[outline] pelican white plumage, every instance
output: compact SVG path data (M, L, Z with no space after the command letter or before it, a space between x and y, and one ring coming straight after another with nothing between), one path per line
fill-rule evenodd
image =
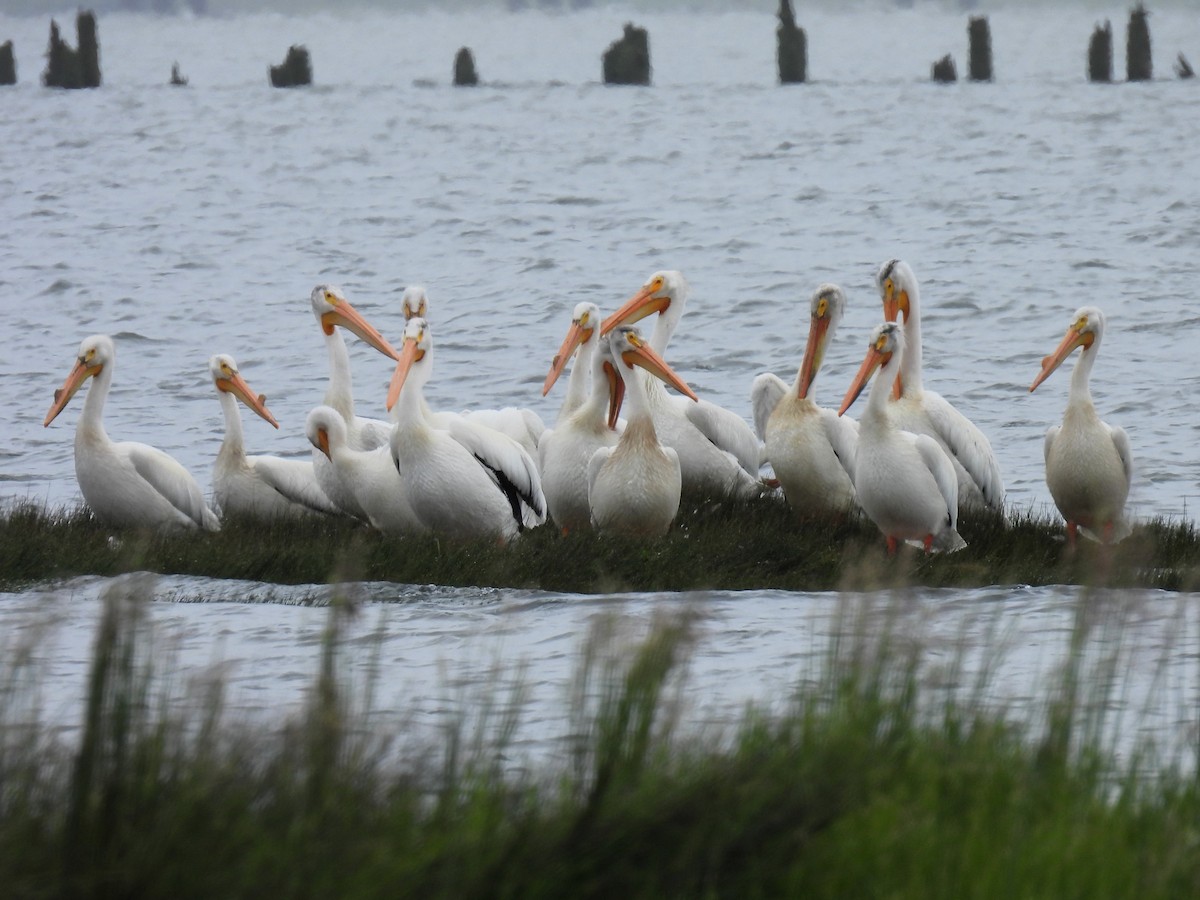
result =
M1033 391L1077 348L1082 348L1072 374L1067 404L1061 425L1050 426L1045 436L1044 453L1047 485L1058 509L1066 521L1068 544L1074 547L1077 529L1088 536L1106 543L1118 542L1130 533L1131 526L1123 514L1132 479L1132 454L1128 436L1122 428L1109 425L1098 416L1090 394L1090 375L1103 338L1106 322L1104 314L1097 307L1085 306L1076 311L1064 338L1054 352L1043 359L1041 371L1029 389Z
M317 482L312 461L287 459L274 456L246 454L242 424L236 401L240 400L256 414L276 428L279 424L267 407L265 396L255 394L241 374L234 358L226 353L210 357L209 368L224 415L225 434L214 465L213 478L214 495L223 515L238 515L259 518L291 518L315 514L337 514L341 512L324 493Z
M355 501L363 511L363 517L375 528L385 533L416 534L426 530L414 510L409 498L408 486L398 473L388 445L367 450L357 450L350 446L345 421L337 410L321 404L310 411L306 420L306 436L315 449L328 459L338 475L339 481L353 492Z
M85 500L98 519L115 526L151 528L199 528L216 532L220 527L218 516L206 505L201 489L190 473L175 459L157 448L138 442L112 442L103 427L103 408L111 386L115 365L115 345L108 335L93 335L82 341L74 364L45 418L43 426L49 426L85 382L94 377L77 424L74 446L76 477Z
M893 259L882 264L875 277L887 321L897 321L902 314L906 349L904 362L894 386L893 416L899 428L934 437L954 461L959 487L960 510L983 507L1003 511L1004 487L999 465L988 439L973 423L940 395L922 387L922 344L919 287L911 267L903 260Z
M553 362L543 388L543 395L548 392L570 358L575 357L565 398L554 427L546 429L539 440L538 457L540 475L550 517L565 532L590 527L591 512L588 500L588 463L597 449L615 445L619 437L619 429L608 424L610 386L606 371L617 377L606 343L602 353L599 332L601 317L598 306L585 300L575 307L570 328Z
M855 486L859 504L886 537L889 554L894 554L900 541L919 541L927 553L933 550L951 552L967 545L957 531L958 507L958 481L951 459L933 437L900 429L895 418L894 404L887 401L897 372L902 370L906 338L899 324L887 321L873 329L868 352L840 407L839 415L845 413L878 368L879 374L869 393L866 406L860 418L855 465Z
M647 402L660 442L675 449L680 457L684 495L703 500L748 499L761 495L763 486L757 474L763 453L758 439L742 417L708 401L691 402L668 394L659 379L641 376L646 388ZM602 323L601 336L607 335L618 324L632 324L654 313L659 313L648 345L661 357L665 357L667 345L684 311L688 294L688 285L681 272L664 269L653 274L638 292Z
M675 387L694 402L698 399L691 389L641 337L636 328L626 325L617 327L608 337L608 348L619 379L613 382L614 397L609 416L610 425L615 423L623 394L629 406L626 426L615 446L596 449L588 464L587 479L592 523L596 530L654 537L668 531L678 511L682 485L680 457L675 449L660 444L643 379L635 376L637 367Z
M356 416L353 396L349 353L339 329L343 327L392 360L398 358L398 352L347 300L340 288L326 283L313 287L310 297L312 311L325 337L330 369L330 377L323 403L339 412L346 424L347 444L353 450L367 450L386 445L391 429L389 421ZM333 466L326 455L314 450L312 459L319 484L324 492L337 507L348 514L364 518L365 512L354 498L354 491L339 482Z
M815 290L810 300L810 327L804 356L792 387L770 372L759 375L752 384L751 397L757 431L765 446L765 453L792 509L800 516L842 515L854 509L853 467L857 441L857 422L817 405L810 389L824 358L826 349L843 315L846 295L838 285L823 283Z
M433 359L431 333L427 320L414 316L406 325L400 358L389 388L387 404L397 422L390 439L391 456L408 490L408 496L419 520L434 534L461 540L493 536L510 540L522 530L530 517L537 522L545 521L545 499L535 463L519 443L496 431L471 425L456 417L446 417L438 427L431 423L422 392L431 375Z

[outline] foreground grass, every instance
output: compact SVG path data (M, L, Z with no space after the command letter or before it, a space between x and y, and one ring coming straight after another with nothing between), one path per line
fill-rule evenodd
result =
M956 554L927 558L910 549L889 560L877 531L868 521L799 523L782 502L767 502L682 512L670 534L653 542L580 533L564 536L551 526L537 528L506 547L490 543L453 544L434 540L390 537L344 521L264 524L230 519L218 534L161 534L119 531L99 525L85 509L47 511L25 504L0 511L0 588L77 574L110 575L139 570L288 583L322 583L333 577L399 582L516 587L589 593L631 590L747 589L831 590L888 588L912 584L967 587L994 584L1075 584L1191 590L1200 589L1200 535L1193 524L1150 521L1138 524L1130 538L1110 549L1083 540L1075 553L1066 551L1061 524L1020 514L1003 519L985 514L959 523L969 546Z
M583 649L571 713L572 733L561 761L518 770L510 756L520 705L496 700L471 729L459 722L438 746L399 755L365 725L369 704L340 677L338 634L345 608L335 604L307 709L275 734L225 721L218 685L192 706L170 702L171 670L155 671L155 648L146 636L144 600L113 590L99 628L77 744L65 748L21 711L22 653L11 658L0 695L0 884L6 897L609 897L1178 898L1200 893L1200 786L1194 766L1146 774L1146 767L1115 762L1078 687L1089 674L1073 663L1047 691L1044 706L1015 721L985 711L982 702L936 694L917 677L922 650L878 633L833 643L823 672L777 716L750 712L723 735L679 732L672 698L688 688L682 670L693 637L687 617L662 621L641 644L612 653L617 640L597 633ZM1095 616L1094 599L1072 642Z

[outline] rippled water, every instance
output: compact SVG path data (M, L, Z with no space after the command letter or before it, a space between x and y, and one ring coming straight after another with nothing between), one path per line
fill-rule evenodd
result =
M1101 414L1130 433L1137 468L1130 504L1135 515L1193 518L1200 484L1196 289L1200 240L1200 84L1169 78L1176 51L1200 57L1200 20L1183 10L1157 10L1152 21L1160 81L1138 85L1089 86L1082 77L1091 10L1005 11L991 16L997 82L937 87L927 82L929 62L950 50L965 70L965 16L930 10L823 12L808 17L812 85L783 89L774 83L774 17L760 14L637 14L651 34L655 87L611 90L598 83L600 51L620 33L621 12L441 15L257 16L195 20L112 15L100 19L103 90L53 93L36 85L46 40L45 20L0 16L0 36L15 40L21 85L0 91L0 202L6 226L0 245L0 318L7 349L0 359L0 500L76 501L71 435L79 399L47 430L40 424L83 336L102 330L117 335L119 360L106 420L113 438L150 441L178 457L207 487L222 423L205 364L213 352L233 353L253 388L267 394L282 429L246 420L251 450L307 456L303 417L323 394L327 360L306 300L313 283L332 280L394 341L400 330L399 293L410 282L428 285L438 360L428 395L434 407L528 405L552 421L559 397L540 398L541 382L576 302L587 298L610 310L657 268L683 269L694 291L668 358L698 392L747 416L752 377L769 369L790 380L801 358L811 288L828 279L847 288L850 306L816 389L830 405L845 391L881 309L870 279L880 260L903 255L922 279L928 385L958 404L993 441L1014 508L1050 511L1042 470L1042 433L1062 415L1068 378L1058 374L1031 396L1026 389L1080 304L1102 305L1110 323L1092 385ZM405 599L424 650L396 654L398 669L457 656L455 642L507 628L521 634L559 620L538 671L576 639L583 618L614 600L431 590ZM702 601L737 614L702 667L717 684L733 666L729 702L765 686L760 668L774 664L779 686L794 676L797 619L837 604L836 598L756 593ZM253 617L257 628L319 628L317 612L233 602L169 608L196 632L236 634ZM366 414L380 414L390 366L375 352L351 342L357 401ZM273 92L264 71L295 42L313 51L315 88ZM1059 592L998 588L1006 613L1023 619L1060 601ZM457 91L448 85L454 51L471 45L486 87ZM929 606L996 599L985 591L922 598ZM294 640L282 671L302 671L315 656ZM6 616L43 603L37 591L3 603ZM192 80L187 90L165 85L174 60ZM200 580L185 591L219 600L220 587ZM277 670L248 643L244 666ZM632 608L646 613L664 599L638 598Z

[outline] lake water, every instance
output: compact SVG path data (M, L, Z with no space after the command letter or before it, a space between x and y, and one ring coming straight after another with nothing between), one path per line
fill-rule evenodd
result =
M332 281L394 342L401 331L400 292L411 282L428 286L438 356L427 396L434 407L529 405L551 422L562 394L540 397L540 385L576 302L588 298L609 311L657 268L682 269L693 293L668 358L700 394L750 417L749 384L763 370L791 379L802 355L810 290L827 279L844 285L850 306L815 389L827 405L843 394L882 310L871 279L882 259L904 256L921 278L928 385L958 404L993 441L1014 509L1050 512L1042 465L1042 434L1062 414L1069 377L1058 373L1031 396L1026 389L1080 304L1101 305L1110 324L1091 385L1101 415L1129 431L1135 459L1132 514L1194 520L1200 485L1196 287L1200 241L1200 84L1171 77L1176 52L1200 62L1200 20L1187 8L1154 9L1155 82L1090 86L1083 63L1095 10L1002 9L991 16L996 82L938 87L927 82L930 62L951 51L966 72L966 14L925 8L806 13L812 84L783 88L774 83L774 16L758 13L499 12L176 18L109 14L99 19L103 89L56 93L39 87L48 22L0 14L0 39L14 39L21 84L0 91L1 330L0 379L0 501L76 502L71 443L79 399L47 430L40 424L83 336L102 330L117 336L119 362L105 420L113 438L145 440L177 456L207 488L223 425L205 364L212 353L233 353L252 387L267 394L282 429L245 419L251 451L307 456L303 418L322 395L328 366L307 298L314 283ZM390 586L370 589L387 624L387 678L437 708L436 672L486 682L486 661L524 658L547 690L561 682L592 616L617 608L637 624L665 604L702 607L708 624L693 671L719 707L779 695L824 643L838 596L764 593L597 598ZM161 603L154 613L189 636L195 666L229 654L249 706L269 710L311 673L323 612L285 604L295 596L263 586L166 579L158 588ZM1042 614L1065 615L1079 591L1000 586L978 592L918 592L906 600L943 628L962 629L961 606L1003 611L1041 660L1054 660L1066 644L1059 631L1028 626ZM62 650L49 661L68 707L81 677L102 584L88 579L2 597L0 615L12 631L55 609ZM1177 596L1141 595L1124 637L1136 646L1167 647L1174 680L1196 696L1197 628L1178 624ZM649 29L655 86L620 90L599 84L600 54L630 17ZM356 398L363 413L379 415L390 368L381 356L352 340ZM305 91L270 90L265 72L295 42L311 49L316 85ZM449 86L453 54L471 46L485 86L470 91ZM185 90L166 85L173 61L192 81ZM1124 49L1122 13L1114 10L1118 62Z

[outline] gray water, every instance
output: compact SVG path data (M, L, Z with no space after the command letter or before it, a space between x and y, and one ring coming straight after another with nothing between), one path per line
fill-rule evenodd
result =
M792 378L803 351L809 293L821 280L842 283L850 305L815 390L826 405L842 397L881 313L871 276L884 258L906 257L922 281L927 384L961 407L994 443L1014 510L1053 513L1042 475L1042 435L1062 414L1069 378L1057 373L1032 396L1026 389L1080 304L1101 305L1110 324L1091 384L1100 414L1129 431L1135 459L1132 515L1192 520L1200 486L1196 291L1200 234L1200 84L1169 77L1176 51L1200 59L1200 21L1185 8L1154 10L1157 82L1095 87L1082 77L1093 6L1003 10L991 15L997 82L937 87L927 82L929 62L951 51L965 70L965 16L937 9L817 11L801 16L809 33L811 85L783 89L774 83L774 17L764 13L637 12L651 36L655 87L615 90L599 84L599 56L629 16L612 8L565 15L480 9L468 14L359 11L341 17L264 14L195 19L110 14L100 19L102 90L54 93L38 86L47 22L0 13L0 36L15 40L21 84L0 92L1 285L0 501L77 502L71 443L79 398L46 430L40 424L83 336L100 331L116 335L119 361L105 422L112 437L150 442L177 456L207 488L222 426L205 362L213 352L233 353L252 387L266 394L282 428L245 420L251 451L307 457L303 418L323 394L327 360L306 299L315 282L332 281L394 342L401 331L400 292L411 282L428 286L438 362L426 395L435 409L527 405L552 422L560 395L541 398L540 385L576 302L585 298L611 310L657 268L681 268L694 290L668 358L700 394L750 417L748 387L760 371ZM836 595L769 594L602 598L385 586L390 640L415 642L390 658L389 677L437 700L432 674L449 669L484 682L480 659L524 656L547 685L560 683L590 615L615 605L639 623L663 604L700 604L716 621L694 670L714 683L718 706L777 695L796 678L804 652L820 652ZM321 617L266 587L186 579L160 597L213 602L156 604L189 635L199 665L227 653L264 698L304 681L316 659L307 637ZM11 630L54 606L69 622L55 703L74 703L100 585L87 581L3 596L0 606ZM919 592L908 600L946 627L972 629L944 610L980 606L1022 623L1077 599L1075 590L1002 587L961 593ZM1195 697L1196 633L1177 624L1176 598L1147 597L1126 638L1164 651ZM382 356L350 342L359 411L379 416L390 368ZM312 51L316 86L306 91L271 91L265 72L295 42ZM449 87L452 58L460 45L471 46L486 86L468 91ZM1050 661L1066 646L1059 633L1030 629L1026 642ZM174 60L192 81L185 90L165 84ZM244 630L279 640L235 642Z

